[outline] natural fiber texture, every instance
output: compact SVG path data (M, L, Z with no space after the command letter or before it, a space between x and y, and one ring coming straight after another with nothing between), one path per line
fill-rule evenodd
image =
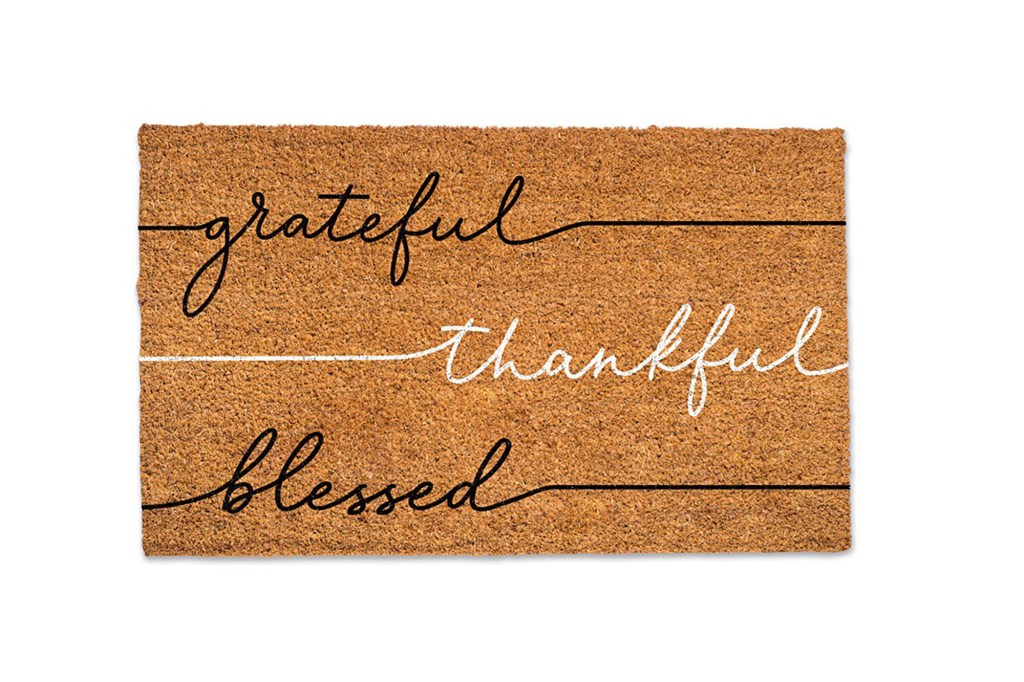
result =
M821 307L820 325L798 355L806 370L834 367L847 360L844 225L842 132L837 130L533 129L144 126L140 132L140 227L140 242L142 504L178 502L226 486L253 439L272 427L278 438L265 459L233 484L269 485L234 514L224 510L224 491L188 505L143 510L144 546L150 554L305 554L615 552L842 550L850 545L848 489L550 489L484 512L467 501L414 512L404 500L380 512L381 497L350 514L352 499L327 510L282 510L271 486L298 442L310 433L323 434L323 446L310 463L280 485L283 505L303 500L323 480L334 488L318 501L326 504L364 483L366 497L393 483L395 497L428 480L436 486L424 504L473 478L489 450L504 438L512 444L501 467L472 494L479 508L550 485L768 485L843 486L849 482L847 371L808 377L788 361L767 372L708 367L706 400L696 417L687 409L693 371L617 376L610 370L573 380L560 374L526 382L488 370L460 385L445 377L449 350L402 361L162 361L183 356L342 356L410 353L443 344L453 334L440 328L473 322L492 331L465 335L452 370L465 375L492 355L514 318L520 321L502 357L525 373L537 371L557 348L571 353L575 372L604 347L626 370L648 357L681 305L693 306L676 351L664 364L680 363L699 350L725 305L736 312L709 361L739 348L738 364L760 347L763 366L789 351L810 309ZM493 221L514 178L524 178L520 194L499 223L507 241L523 240L583 221L596 221L520 246L501 240L496 226L468 241L409 235L407 269L391 268L397 233L368 244L360 235L334 242L329 235L260 238L254 223L230 247L223 278L207 305L195 315L221 268L218 260L193 288L190 314L182 300L188 283L225 242L221 223L204 230L184 230L227 216L232 236L254 215L253 192L263 193L265 237L297 212L308 218L307 234L327 221L340 201L317 196L352 191L332 228L335 237L355 232L372 212L380 215L378 234L398 222L433 171L437 188L406 224L409 231L425 229L440 217L440 237L461 217L464 238ZM762 221L774 224L679 225L692 222Z

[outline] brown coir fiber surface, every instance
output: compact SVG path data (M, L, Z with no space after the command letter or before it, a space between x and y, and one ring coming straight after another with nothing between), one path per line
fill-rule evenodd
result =
M471 481L488 450L502 438L512 443L506 462L475 494L481 506L549 485L685 484L826 486L848 484L848 374L804 377L789 362L767 373L708 368L706 405L696 418L686 411L692 373L568 378L559 375L526 382L488 372L461 386L446 380L447 351L401 362L152 362L152 356L334 356L407 353L438 345L451 336L439 328L473 321L492 333L467 336L455 366L464 374L491 355L514 318L520 322L503 358L532 373L558 348L569 352L578 370L603 346L627 369L649 355L680 305L693 306L675 363L698 350L723 306L734 304L736 315L711 357L763 348L764 364L789 350L809 309L820 305L823 320L800 356L807 368L826 368L847 360L844 225L705 225L595 224L516 247L502 242L493 229L469 241L410 235L407 276L399 287L389 281L395 239L258 238L253 226L232 245L221 285L207 307L194 317L183 314L182 299L189 280L223 243L199 230L140 231L142 504L187 500L226 485L250 442L267 428L277 429L277 441L261 463L239 480L257 487L274 481L295 445L309 433L324 435L316 459L281 485L283 504L300 500L323 481L334 486L324 503L364 484L367 496L393 483L395 496L431 480L435 500L461 481ZM465 235L492 220L513 177L525 179L518 200L501 222L507 237L521 239L574 223L696 221L838 222L844 219L842 132L838 130L534 129L143 126L140 132L140 226L198 226L224 215L234 233L253 215L252 192L263 192L267 232L299 212L316 228L338 203L317 196L352 191L370 198L350 200L336 220L336 234L353 232L371 212L381 215L379 233L401 218L430 172L440 175L432 196L408 223L414 230L441 219L442 232L463 217ZM143 543L148 554L470 554L612 552L837 551L850 546L849 490L848 489L549 490L487 512L445 504L420 512L401 502L388 514L376 514L379 500L353 515L347 503L323 510L281 510L271 488L234 514L223 510L223 493L187 505L143 510ZM210 288L208 278L196 286L195 302Z

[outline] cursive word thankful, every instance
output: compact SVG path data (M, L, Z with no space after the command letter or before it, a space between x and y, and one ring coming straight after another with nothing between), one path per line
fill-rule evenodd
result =
M232 248L245 234L252 233L258 240L291 239L324 239L337 244L357 239L370 244L390 239L392 248L389 277L392 285L400 286L408 275L410 258L409 238L428 236L439 242L455 237L458 242L469 242L493 230L502 244L510 246L521 246L535 243L574 229L591 226L649 226L678 227L691 226L844 225L846 221L779 221L593 220L573 222L530 237L512 238L505 229L506 218L515 206L523 192L525 181L522 176L514 177L497 203L493 217L481 225L468 226L464 218L459 217L446 224L440 216L432 221L422 220L419 215L434 194L441 176L437 171L429 173L416 191L403 214L392 222L377 213L370 213L353 222L343 219L342 214L349 204L370 199L370 195L357 193L352 183L343 192L318 194L318 199L328 203L323 218L313 219L303 213L293 213L280 222L268 220L270 213L264 192L254 191L251 197L253 210L247 221L239 227L233 227L229 216L221 216L199 225L139 225L141 232L179 231L203 233L206 239L217 244L217 249L198 268L187 284L182 299L182 312L188 317L195 317L208 307L224 283Z
M803 376L814 377L835 373L848 368L846 361L821 369L807 368L801 358L801 352L809 343L821 323L822 309L817 306L811 308L795 333L793 345L773 360L764 362L760 346L744 353L737 347L724 354L717 350L736 313L736 307L730 303L725 305L708 331L700 348L688 354L680 354L681 335L692 314L692 305L684 304L678 309L649 354L631 366L623 365L617 356L600 347L582 362L565 350L556 348L542 363L534 359L530 370L523 370L528 361L508 359L509 346L519 326L519 317L511 322L496 347L486 360L469 369L458 368L460 351L470 335L477 339L491 335L491 329L475 325L472 318L462 325L440 327L450 336L438 345L408 353L392 354L304 356L143 356L141 362L354 362L409 361L447 351L446 376L450 383L464 384L489 373L495 380L506 375L525 382L560 375L572 381L609 374L619 377L645 376L651 382L661 373L672 374L686 370L690 373L687 412L695 418L704 409L708 394L708 369L724 367L733 372L742 372L749 369L759 373L769 372L789 363Z
M369 511L382 516L391 514L402 505L418 513L438 507L453 509L465 507L477 512L485 512L523 501L538 494L554 491L630 491L635 492L721 490L771 491L776 490L848 490L849 484L554 484L526 490L508 497L481 501L478 496L484 484L495 476L510 454L512 443L508 438L499 439L488 451L472 477L446 488L427 480L402 488L396 483L373 488L363 483L337 490L334 483L322 480L309 487L300 487L290 480L313 463L323 448L325 439L321 432L311 432L301 439L284 461L276 476L263 483L252 483L250 476L271 452L278 439L278 430L269 428L259 434L246 449L228 480L214 489L186 499L142 505L143 510L160 510L196 504L212 498L219 498L221 510L230 514L241 513L256 497L272 492L275 506L280 512L292 512L305 508L316 512L340 508L350 515L359 515Z

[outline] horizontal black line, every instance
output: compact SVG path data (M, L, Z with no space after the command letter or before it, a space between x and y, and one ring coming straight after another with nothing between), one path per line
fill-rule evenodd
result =
M835 226L845 226L847 221L791 221L745 220L675 220L671 221L584 221L573 223L563 226L560 230L566 230L579 227L592 226L725 226L814 226L818 225Z
M562 491L721 491L850 491L850 484L580 484L552 484L530 490L491 504L474 504L476 511L490 511L519 502L542 493ZM202 498L195 498L184 501L141 505L143 510L159 510L197 501Z
M138 227L139 231L197 231L205 229L207 225L139 225Z
M806 491L849 490L850 484L588 484L581 485L567 484L552 484L527 491L492 504L477 504L474 508L480 511L489 511L519 502L542 493L558 491L723 491Z
M565 225L544 236L548 236L576 228L593 226L618 227L638 226L643 227L684 227L715 226L846 226L846 220L834 221L778 221L756 220L679 220L677 221L582 221ZM205 229L207 225L138 225L139 231L197 231Z
M600 491L625 490L662 491L685 490L845 490L850 489L850 484L586 484L582 485L568 484L553 484L537 490L596 490Z

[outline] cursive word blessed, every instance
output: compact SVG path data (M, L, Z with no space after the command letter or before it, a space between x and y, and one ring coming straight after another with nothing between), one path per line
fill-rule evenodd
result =
M506 439L498 440L485 456L474 477L438 494L432 481L423 481L401 493L396 484L387 485L375 491L370 490L366 484L361 484L340 493L335 493L335 485L328 481L321 481L303 494L293 496L286 494L285 483L312 463L323 447L325 437L319 432L311 432L301 439L286 459L276 477L261 485L250 483L247 478L263 461L272 450L278 438L277 430L269 427L256 437L242 455L231 477L219 487L191 498L158 504L143 505L143 509L160 509L183 506L220 496L222 510L232 514L242 511L257 496L273 490L275 504L280 511L289 512L305 507L317 511L343 506L349 515L361 514L371 508L379 515L391 514L399 504L407 504L413 511L423 511L442 505L455 509L467 504L476 511L484 511L500 507L523 498L522 496L488 505L478 504L476 497L479 487L494 475L507 458L512 443Z
M313 463L322 450L325 440L322 433L313 431L301 439L284 461L276 476L263 483L252 483L250 476L271 452L279 438L277 430L269 427L257 436L243 453L231 476L221 485L204 493L185 499L142 505L143 510L157 510L186 506L219 497L221 510L230 514L241 513L256 497L272 492L275 506L280 512L292 512L305 508L316 512L340 508L350 515L360 515L369 511L385 517L403 505L418 513L442 506L452 509L466 507L477 512L487 512L520 502L539 494L554 491L629 491L633 492L735 490L769 491L780 490L848 490L847 484L552 484L530 489L509 497L483 502L477 498L480 490L501 468L510 454L512 443L508 438L500 438L487 452L473 476L446 489L430 481L422 481L402 489L397 483L373 488L363 483L337 490L334 483L322 480L310 487L299 488L291 479Z

